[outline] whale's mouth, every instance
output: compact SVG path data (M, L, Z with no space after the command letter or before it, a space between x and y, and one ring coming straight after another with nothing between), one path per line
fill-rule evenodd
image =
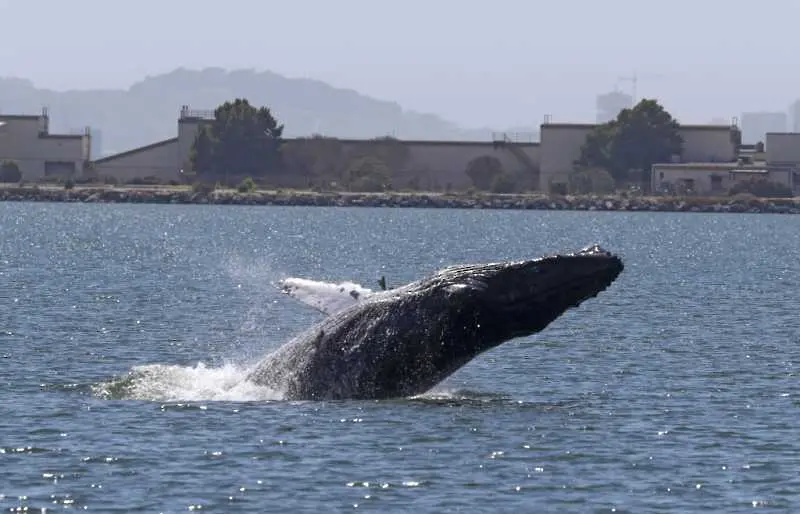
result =
M553 285L547 295L547 302L579 302L596 296L611 285L621 273L625 267L619 257L601 249L598 245L561 258L571 262L563 264L567 269L563 272L566 278L563 282Z
M481 302L489 318L495 320L494 326L503 325L499 331L510 336L527 335L541 330L569 309L577 307L587 300L596 296L610 286L624 269L621 259L597 246L593 246L571 254L562 254L529 261L516 262L492 270L482 277L486 287Z
M539 304L552 302L565 303L577 302L595 296L614 282L625 267L619 257L597 246L593 246L574 253L549 256L534 260L511 263L485 278L495 300L510 307L521 306L531 303Z
M621 262L619 267L609 265L608 269L569 279L563 282L551 286L537 294L534 302L539 305L548 305L566 308L576 307L586 300L595 297L610 286L622 271ZM529 302L517 302L518 307L524 309Z

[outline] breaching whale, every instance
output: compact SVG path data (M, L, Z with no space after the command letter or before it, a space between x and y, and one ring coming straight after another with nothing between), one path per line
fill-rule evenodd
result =
M264 358L248 375L247 380L283 391L289 400L382 399L413 396L426 392L480 354L507 341L539 332L566 311L605 290L624 269L622 259L595 245L574 253L552 255L530 260L450 266L424 279L393 289L375 292L362 288L356 296L343 286L331 288L330 294L350 298L336 309L327 310L297 292L303 289L303 282L283 282L284 290L331 315Z

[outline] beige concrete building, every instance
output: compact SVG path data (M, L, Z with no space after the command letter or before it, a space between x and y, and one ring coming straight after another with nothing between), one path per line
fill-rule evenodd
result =
M540 156L540 143L504 134L496 134L493 141L464 142L456 141L403 141L409 151L408 159L404 167L398 171L395 181L400 188L414 181L422 188L465 190L473 185L465 172L467 165L472 159L486 155L494 156L499 160L506 172L516 174L533 187L539 182L538 176ZM192 173L190 159L191 149L200 126L213 118L213 111L200 111L184 106L179 113L177 137L99 159L94 162L95 172L101 176L112 176L123 182L148 177L157 177L162 180L180 180L182 173ZM370 143L368 140L339 140L345 152Z
M771 132L766 134L765 154L767 163L774 166L787 166L800 167L800 133L792 132Z
M464 190L474 187L466 171L471 160L485 156L491 156L499 161L504 171L518 177L521 183L530 188L536 188L539 180L540 146L538 142L521 141L515 140L502 134L495 134L495 141L438 141L406 140L402 142L408 150L408 159L404 166L396 172L394 183L401 188L413 182L423 189L436 190L445 189ZM364 140L341 140L345 153L365 144Z
M473 185L464 170L472 159L483 156L492 156L498 159L506 172L517 175L526 189L549 190L555 184L566 184L588 135L596 128L596 124L548 123L541 124L540 141L503 134L495 134L492 141L402 141L408 149L408 159L402 169L396 170L395 185L401 188L414 184L423 189L442 189L465 190ZM157 177L162 180L181 180L183 174L192 172L189 160L192 146L199 127L213 118L213 111L197 111L183 105L177 123L177 137L158 142L94 161L95 172L102 176L113 176L122 181L128 181L136 178ZM716 170L735 167L739 132L737 127L729 125L682 125L679 131L684 140L684 151L673 168L659 168L669 180L678 180L681 172L697 177L699 165L686 164L681 168L679 163L702 163ZM367 140L340 140L345 152L360 146L372 144ZM698 184L709 190L719 187L718 181L709 179L696 179ZM733 178L726 176L722 183L727 184ZM773 147L780 148L776 138ZM713 163L728 163L720 167ZM800 151L796 158L800 160Z
M177 137L164 140L98 159L93 162L95 173L102 177L113 177L122 182L151 177L155 177L163 181L181 181L184 172L191 172L190 156L193 143L201 124L213 119L214 111L194 111L183 105L181 109L177 124Z
M736 162L738 155L738 148L740 141L740 129L734 125L681 125L679 130L684 142L683 152L680 157L682 162Z
M156 177L163 181L179 181L181 177L181 171L179 153L179 139L176 137L102 158L93 161L94 172L100 177L112 177L121 182L126 182L147 177Z
M795 169L791 167L774 167L754 165L741 166L736 163L703 163L673 163L657 164L652 167L651 187L654 192L664 191L704 195L725 195L738 182L756 179L779 183L795 190Z
M569 174L573 171L575 161L579 159L581 150L587 136L596 128L596 124L544 123L541 127L541 172L540 189L548 190L555 184L567 184ZM684 152L679 158L680 162L734 162L737 156L737 137L738 127L727 125L681 125L679 132L684 140Z
M581 149L585 143L587 136L598 126L594 124L555 123L543 123L540 129L541 158L540 163L540 179L538 189L548 191L557 184L567 184L569 175L575 168L575 161L580 158Z
M80 177L84 172L85 165L89 162L91 150L91 135L88 127L82 134L52 134L49 130L49 116L45 108L40 115L16 115L0 114L0 161L13 161L18 165L24 181L35 181L47 177Z

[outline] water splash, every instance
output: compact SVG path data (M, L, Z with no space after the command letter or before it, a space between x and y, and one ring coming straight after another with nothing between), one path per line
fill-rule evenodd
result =
M125 377L94 385L92 389L96 396L106 399L156 401L172 402L177 401L235 401L239 402L280 400L285 396L282 392L244 380L248 370L235 364L226 364L220 367L208 367L202 362L194 366L186 366L157 364L134 367Z
M229 298L246 306L242 313L238 332L240 336L230 342L229 354L226 358L227 363L219 366L207 366L203 361L191 366L168 364L151 364L134 367L124 376L93 385L91 390L96 397L107 399L173 402L216 401L234 401L239 402L281 400L286 396L283 391L246 381L250 365L264 357L264 341L276 340L275 327L280 325L272 305L280 297L278 293L279 273L273 270L268 261L255 261L232 254L226 256L222 264L223 270L229 277L236 294ZM271 289L275 291L274 295L263 293Z

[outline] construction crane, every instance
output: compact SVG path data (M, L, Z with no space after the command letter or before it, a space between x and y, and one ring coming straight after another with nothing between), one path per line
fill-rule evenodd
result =
M663 74L654 73L650 73L640 74L636 72L629 76L622 76L618 77L617 82L617 87L620 82L631 82L631 95L633 99L633 103L636 104L638 101L638 82L640 78L664 78L667 76Z

